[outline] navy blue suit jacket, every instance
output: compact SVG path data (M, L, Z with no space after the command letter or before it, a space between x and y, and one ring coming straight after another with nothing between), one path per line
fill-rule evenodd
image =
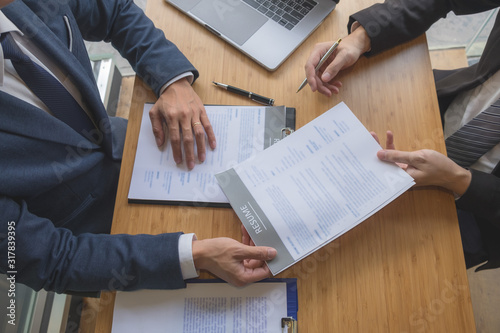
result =
M58 291L131 290L145 288L179 288L185 286L180 271L178 252L178 240L180 233L156 235L109 235L126 127L126 120L117 118L109 118L100 99L83 39L94 41L104 40L112 43L158 95L161 86L177 75L189 71L198 76L197 71L172 43L166 40L164 36L131 0L23 0L18 0L1 9L3 13L28 37L60 66L82 93L84 101L99 125L99 131L93 132L94 143L88 140L51 115L13 96L0 91L0 272L17 271L16 280L37 290L44 289ZM15 256L15 260L8 261L9 252Z

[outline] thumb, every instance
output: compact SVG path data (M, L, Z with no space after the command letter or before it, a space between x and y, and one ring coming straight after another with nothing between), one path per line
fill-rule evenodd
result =
M271 247L259 246L245 246L245 247L240 256L242 260L243 259L255 259L263 261L265 261L273 259L277 254L277 250Z
M381 150L377 152L377 157L381 160L391 162L400 163L404 163L409 164L410 162L410 154L411 153L402 151L394 150Z
M326 68L323 72L321 79L323 82L327 83L333 80L337 76L340 71L353 65L358 59L360 55L354 56L347 46L339 46L333 53L330 57L330 62Z
M339 62L336 57L332 62L324 71L321 77L321 80L326 83L330 82L337 75L341 68L341 64L339 64Z

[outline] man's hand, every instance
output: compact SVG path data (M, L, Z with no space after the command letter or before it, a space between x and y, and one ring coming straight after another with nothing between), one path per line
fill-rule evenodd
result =
M255 246L255 244L251 238L248 232L244 226L245 225L241 224L242 242L244 244L250 246ZM245 259L244 262L245 267L251 268L255 268L263 266L262 265L262 261L254 259Z
M273 259L277 253L275 248L251 246L243 244L230 238L212 238L214 239L197 240L193 241L193 258L196 269L201 270L206 270L235 286L242 286L269 277L271 274L264 261Z
M149 113L153 131L158 146L162 146L165 141L165 133L163 125L165 121L169 132L168 133L171 143L174 159L177 164L183 163L181 142L183 142L186 162L188 169L193 169L195 165L194 150L194 145L196 141L198 160L201 162L205 161L206 155L205 132L207 134L209 146L214 150L216 146L216 141L214 133L203 104L198 96L191 86L187 78L184 78L171 84L162 94Z
M313 92L318 91L323 94L329 96L333 93L338 94L342 83L335 78L340 71L349 67L356 63L361 55L370 50L371 46L370 40L364 28L358 25L356 30L353 23L353 32L342 40L338 47L320 69L316 73L315 68L321 58L327 51L331 47L334 42L330 42L320 43L316 45L306 63L305 68L306 76L309 84Z

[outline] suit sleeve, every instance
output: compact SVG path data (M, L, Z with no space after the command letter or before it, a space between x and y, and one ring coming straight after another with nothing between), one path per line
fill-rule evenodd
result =
M464 210L472 212L476 216L482 219L489 221L500 230L500 178L494 175L471 169L472 176L471 183L465 194L456 202L458 208Z
M162 86L173 78L183 73L190 71L194 73L194 80L198 77L199 73L175 45L166 39L163 32L155 27L153 23L140 8L135 5L132 0L91 0L81 1L71 0L70 5L77 21L84 39L91 41L103 41L110 42L131 65L136 72L153 90L158 97Z
M0 273L15 272L16 281L27 285L36 290L44 289L58 292L77 291L155 289L172 289L185 287L180 268L178 250L179 233L155 235L122 235L92 234L84 233L76 236L68 229L55 227L49 220L35 216L28 211L25 203L16 201L6 197L0 197Z
M371 50L367 55L375 54L408 41L417 37L424 33L434 23L440 19L445 17L451 11L458 15L471 14L488 10L499 6L498 2L490 0L478 0L474 1L464 0L422 0L418 1L410 0L386 0L385 2L376 4L352 15L349 20L348 29L350 33L350 28L353 22L357 21L364 27L371 39Z

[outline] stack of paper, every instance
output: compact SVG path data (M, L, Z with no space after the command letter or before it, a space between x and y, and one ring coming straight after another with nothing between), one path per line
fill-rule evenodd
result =
M341 103L278 143L251 158L216 176L219 183L238 216L248 231L256 245L272 246L278 250L278 256L268 263L272 273L276 274L325 245L362 222L410 188L414 183L412 178L396 165L380 161L375 154L381 147L345 104Z

